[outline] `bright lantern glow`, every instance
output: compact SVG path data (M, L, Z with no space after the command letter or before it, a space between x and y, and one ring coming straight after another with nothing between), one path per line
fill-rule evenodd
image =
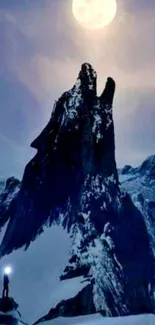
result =
M4 274L8 275L12 273L12 268L9 266L8 266L4 268Z
M78 22L84 27L91 30L95 29L99 29L103 28L111 22L114 18L116 14L117 8L116 0L73 0L72 6L72 10L75 17Z

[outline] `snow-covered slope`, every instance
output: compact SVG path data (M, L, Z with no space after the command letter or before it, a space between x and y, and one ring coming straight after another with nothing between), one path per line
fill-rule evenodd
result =
M3 325L28 325L22 321L19 316L19 314L16 318L15 314L11 312L5 313L0 312L0 324Z
M121 170L119 170L119 179L123 188L129 192L133 197L139 194L142 194L145 199L149 201L155 201L155 155L152 155L147 158L139 167L134 168L130 166L126 166Z
M70 317L91 314L99 312L106 316L113 316L144 313L150 313L155 311L155 267L153 251L153 239L148 232L148 228L141 210L134 205L129 194L120 190L115 158L114 126L112 112L112 106L115 89L115 83L112 78L108 78L105 88L101 96L97 96L96 83L97 74L90 65L86 62L81 68L78 78L72 89L64 93L55 104L50 121L38 137L33 141L32 145L37 151L35 156L26 166L22 180L18 190L8 204L8 193L0 206L3 210L1 226L8 221L0 247L0 253L3 263L12 257L12 264L16 259L25 274L23 279L25 287L21 290L28 295L30 291L26 280L31 272L31 287L34 304L30 314L37 317L41 317L38 322L54 319L60 316ZM49 286L53 272L54 265L61 263L56 260L60 248L66 250L60 235L58 244L53 244L53 236L52 229L56 225L68 233L71 243L68 260L63 260L65 264L60 270L56 269L57 280L60 277L56 291L56 297L54 288ZM39 240L44 237L47 246L47 229L45 225L49 225L49 245L41 258L40 254L45 241L38 247ZM44 268L42 279L39 274L40 262ZM49 289L53 291L55 298L49 295ZM25 252L21 251L22 246L29 250ZM49 273L49 261L53 263ZM45 290L45 296L40 296L43 290ZM46 256L48 256L48 261L46 266ZM60 252L60 259L62 262L62 256ZM4 256L11 253L9 257Z
M130 166L126 166L121 170L119 170L119 178L121 185L122 190L126 190L131 196L135 205L141 212L145 221L147 229L150 239L151 246L155 257L155 154L145 159L140 166L134 168Z
M55 292L57 292L57 285L60 292L59 276L63 270L68 259L71 243L66 231L56 225L49 228L45 227L43 232L31 246L29 250L25 251L20 249L7 256L3 257L0 261L0 270L3 270L5 265L11 265L13 269L13 272L10 279L10 295L14 297L19 304L19 309L25 322L32 323L45 314L51 307L55 299ZM0 288L2 288L2 283L1 281L2 277L0 277Z
M51 321L47 321L42 323L39 324L41 325L154 325L155 323L155 315L150 314L134 316L111 318L101 316L100 314L95 314L97 315L90 315L86 316L69 318L65 318L61 317Z

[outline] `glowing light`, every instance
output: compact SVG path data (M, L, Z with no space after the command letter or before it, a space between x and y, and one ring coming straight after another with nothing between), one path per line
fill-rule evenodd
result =
M12 273L12 268L10 266L6 266L4 269L4 274L9 275Z
M95 29L99 29L103 28L110 23L111 23L114 18L116 14L117 9L117 5L116 0L73 0L72 6L72 10L75 17L78 22L84 27L91 30Z

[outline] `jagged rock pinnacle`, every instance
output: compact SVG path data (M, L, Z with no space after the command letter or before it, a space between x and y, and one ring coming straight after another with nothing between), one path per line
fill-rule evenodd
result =
M85 92L89 91L89 95L92 94L94 96L96 96L96 83L97 75L96 73L90 64L86 63L84 63L81 67L80 74L79 72L79 77L77 77L81 80L82 92L83 90L83 95L85 95Z
M104 103L108 103L106 104L112 105L113 101L113 99L115 91L115 84L114 80L110 77L108 77L107 80L105 88L100 98L102 99L100 100Z
M30 227L31 231L24 229L24 233L20 232L20 237L17 246L26 244L32 240L32 229L34 238L52 210L59 207L59 210L67 204L68 198L72 201L74 205L78 206L78 199L86 180L89 176L96 177L96 175L100 175L102 179L110 177L115 181L116 187L116 193L118 188L118 182L115 158L114 127L112 113L112 102L114 94L115 85L113 80L109 78L101 98L96 96L96 84L97 74L89 63L84 63L81 67L78 78L72 89L64 93L56 103L50 121L41 133L33 142L31 146L37 149L37 154L29 163L26 167L21 185L21 189L17 198L13 203L13 211L18 214L18 219L16 216L12 222L16 220L23 225L24 215L27 215L27 222L31 223ZM12 246L11 242L16 241L14 232L8 230L7 236L4 240L1 249L7 241L8 252ZM38 223L36 226L36 217Z
M72 89L64 93L56 102L49 122L39 136L33 141L32 146L37 149L36 155L26 166L19 191L10 204L4 217L10 218L0 249L0 256L4 255L23 246L27 248L34 239L43 231L43 227L48 221L50 225L56 222L62 225L73 237L73 245L70 260L62 275L63 278L82 275L92 277L92 283L74 300L76 305L81 301L86 301L86 297L94 296L85 306L84 313L91 313L87 306L91 305L91 312L102 310L105 315L123 315L129 313L151 312L155 310L155 304L153 295L155 282L154 276L155 272L154 258L151 250L146 226L141 213L134 205L129 195L121 192L119 188L115 157L114 127L112 109L115 86L113 79L108 78L104 91L99 98L96 93L96 73L88 63L83 63L79 75ZM60 308L52 309L51 313L59 313L63 304L57 304ZM66 303L67 311L73 305L73 301Z

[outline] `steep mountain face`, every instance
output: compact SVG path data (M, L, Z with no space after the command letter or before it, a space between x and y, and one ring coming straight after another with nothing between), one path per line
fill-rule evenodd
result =
M151 155L153 156L148 157L141 165L135 168L134 168L130 166L125 166L123 169L119 170L119 179L123 188L125 188L133 197L140 193L142 194L147 201L155 201L155 155Z
M121 188L126 190L131 196L134 203L143 214L149 236L150 236L151 244L155 257L155 199L155 155L151 155L139 166L135 168L130 166L126 166L121 170L119 170L119 179L121 183Z
M79 279L82 289L71 297L59 301L42 320L52 319L60 315L71 316L100 312L107 316L122 315L145 312L154 312L155 308L154 294L155 276L155 267L154 258L147 227L140 209L134 205L129 194L120 190L115 159L114 127L112 113L112 106L115 89L115 82L109 77L101 97L97 97L96 84L97 74L89 64L85 63L81 68L78 78L72 89L64 93L55 104L50 121L40 135L33 141L32 145L37 151L35 156L26 167L19 191L12 201L3 217L10 219L6 232L0 247L0 255L3 256L23 246L28 247L42 231L45 224L51 225L55 223L60 224L68 231L72 239L72 247L69 261L60 277L61 283L74 279Z
M1 255L5 250L8 252L23 245L28 245L42 229L43 223L47 221L50 215L50 223L57 219L61 213L67 212L63 222L65 223L68 228L77 221L82 198L87 189L91 191L91 187L98 188L97 182L102 186L101 182L99 178L111 177L114 196L118 190L118 184L114 152L114 130L111 109L115 86L114 81L109 77L104 91L99 99L96 95L96 74L90 65L84 64L81 69L77 82L71 90L63 94L61 98L56 102L50 121L38 138L32 143L32 147L37 148L37 154L26 167L21 186L21 190L10 206L10 212L13 216L10 220L10 224L4 242L1 247ZM98 213L94 206L93 198L90 198L90 210L94 208L93 219L99 218ZM25 227L28 221L30 227ZM19 235L18 231L17 228L22 230ZM98 205L97 209L101 209Z
M10 204L12 204L12 202L15 197L19 191L20 187L20 181L17 179L13 177L11 177L6 181L6 185L3 181L4 190L3 188L1 195L0 193L0 227L3 227L4 225L8 220L10 216L9 213Z

